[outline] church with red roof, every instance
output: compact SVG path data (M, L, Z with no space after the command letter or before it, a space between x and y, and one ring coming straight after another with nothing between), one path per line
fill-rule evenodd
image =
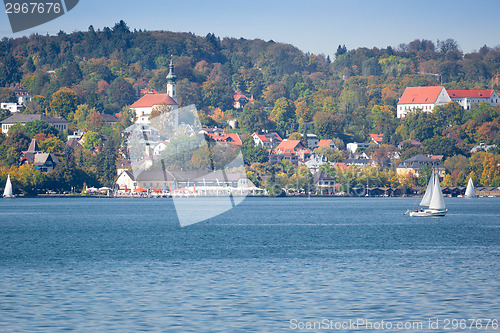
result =
M152 111L155 109L162 111L178 110L178 106L176 94L176 82L177 77L174 73L174 66L172 60L171 60L167 77L167 94L159 94L154 91L150 90L138 100L129 107L135 111L137 120L136 123L148 124ZM176 122L178 122L178 116L176 112Z

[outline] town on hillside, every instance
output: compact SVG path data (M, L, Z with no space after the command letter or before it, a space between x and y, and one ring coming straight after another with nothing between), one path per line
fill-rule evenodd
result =
M122 20L113 29L97 30L90 26L87 32L41 36L0 41L0 189L9 175L17 195L43 195L186 196L227 194L258 195L404 196L422 194L433 169L439 176L444 195L463 196L468 180L472 179L480 196L500 196L500 99L498 95L500 63L500 50L485 46L475 53L463 54L452 39L436 43L417 39L397 48L348 50L339 45L334 61L321 55L305 54L291 45L255 40L219 38L212 34L202 37L189 34L130 31ZM154 38L160 46L148 53L133 53L140 47L145 48Z

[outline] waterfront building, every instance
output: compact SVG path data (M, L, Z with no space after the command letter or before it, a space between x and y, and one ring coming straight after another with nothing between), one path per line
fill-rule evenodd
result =
M43 172L47 172L51 171L59 164L59 160L54 154L50 153L46 153L40 150L37 143L36 139L32 139L27 151L23 151L21 155L20 161L20 165L26 165L24 164L34 165L39 170Z
M433 168L438 175L442 178L444 178L446 174L446 170L439 160L431 158L427 156L420 154L408 159L403 161L397 166L396 171L398 175L404 175L411 174L417 177L419 176L419 170L423 167L427 165Z

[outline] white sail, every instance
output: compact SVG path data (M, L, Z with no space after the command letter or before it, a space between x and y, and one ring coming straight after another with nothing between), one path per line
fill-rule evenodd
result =
M434 185L434 170L432 170L431 176L424 195L419 205L423 207L429 207L431 198L432 196Z
M469 179L465 193L465 197L468 198L476 197L475 196L475 191L472 179L470 177Z
M435 178L433 188L432 195L429 206L429 209L438 210L445 210L445 205L439 180L439 175L435 173Z
M9 174L7 179L3 195L4 197L9 198L13 197L13 192L12 185L10 179L10 174Z

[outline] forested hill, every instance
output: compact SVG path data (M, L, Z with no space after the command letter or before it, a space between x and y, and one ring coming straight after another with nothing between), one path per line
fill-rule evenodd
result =
M180 104L185 105L193 103L206 112L205 122L223 124L225 118L238 117L244 125L246 118L232 109L232 95L238 90L272 110L277 102L284 103L284 114L268 114L272 124L261 117L243 129L249 131L272 125L281 131L300 131L304 122L330 122L332 126L314 129L321 136L341 136L346 133L362 141L370 131L395 131L398 123L383 117L393 118L395 104L405 87L442 84L452 89L496 88L494 78L500 68L500 49L485 46L475 53L463 54L457 42L450 39L436 43L426 40L417 40L395 47L347 50L344 46L331 46L338 51L333 61L323 55L305 53L291 45L270 41L227 38L222 39L212 34L202 37L189 33L178 33L162 31L130 31L125 22L121 21L112 27L95 30L91 25L87 32L59 33L55 36L32 35L15 39L4 38L0 43L0 87L20 83L36 98L25 112L51 112L50 105L55 92L68 88L78 96L75 105L85 105L104 113L116 113L137 99L139 89L148 88L164 91L170 56L174 59L176 73L179 78L177 90ZM66 110L66 115L74 125L71 110ZM388 109L393 115L383 115ZM441 76L429 75L423 73L433 73Z

